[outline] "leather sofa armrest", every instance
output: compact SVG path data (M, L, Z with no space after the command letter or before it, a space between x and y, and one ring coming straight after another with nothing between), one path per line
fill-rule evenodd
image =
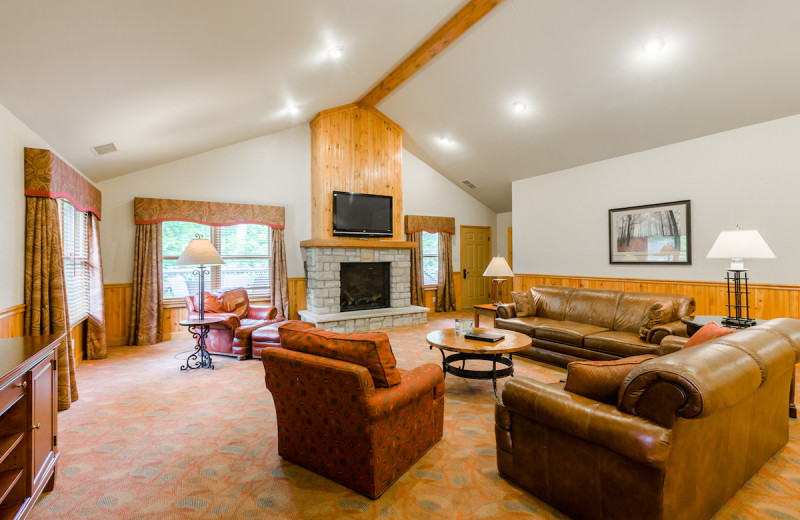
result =
M223 318L222 322L211 324L210 328L214 329L225 328L233 330L239 327L240 322L238 316L232 313L215 313L205 312L203 317L207 318L216 317ZM199 319L199 313L195 312L191 312L187 315L189 319Z
M560 431L609 450L641 464L660 469L665 469L671 443L671 430L639 417L624 413L615 407L574 394L553 386L540 383L524 377L516 377L506 383L502 395L502 406L510 411L510 423L503 418L503 413L495 414L499 428L514 430L514 414L520 414L530 420Z
M368 399L366 403L367 416L372 420L392 413L406 405L418 399L426 393L433 391L433 400L444 394L444 375L440 366L435 364L425 364L403 373L400 384L389 388L376 388L375 395Z
M659 345L659 356L662 356L681 350L689 338L680 336L672 335L666 335L661 341Z
M688 338L687 326L679 320L653 327L648 333L645 340L649 343L660 344L664 337L671 335L678 336L682 336Z
M497 317L504 319L512 318L516 316L515 307L515 303L510 303L506 304L502 304L497 307L496 312Z
M250 305L247 317L248 319L265 320L269 320L274 319L277 315L277 308L274 306L256 306Z

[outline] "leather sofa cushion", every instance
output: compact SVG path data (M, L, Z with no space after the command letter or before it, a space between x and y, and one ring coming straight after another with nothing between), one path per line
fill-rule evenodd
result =
M688 348L705 342L734 332L734 329L722 327L711 321L699 329L683 346L683 348Z
M584 347L601 352L611 353L623 357L627 357L648 354L659 354L659 349L658 345L648 343L640 339L638 335L630 332L626 332L611 330L588 335L584 339Z
M535 327L535 337L576 346L584 346L584 337L593 334L609 330L606 328L582 323L566 321L553 323L544 323L540 324Z
M512 299L515 305L515 312L517 317L536 316L536 299L532 291L527 290L520 292L511 292Z
M564 318L567 321L585 323L608 329L612 328L618 303L622 293L616 290L586 288L574 290L570 295Z
M609 361L575 361L568 364L565 390L597 401L616 406L620 388L627 375L639 364L657 356L651 355L644 355Z
M560 286L538 285L531 289L537 301L537 305L536 316L546 318L562 321L564 318L569 297L573 290L572 288Z
M375 387L389 387L401 383L401 375L396 366L396 362L387 334L379 332L369 332L344 334L330 332L293 321L289 321L279 327L279 333L282 347L291 350L352 363L363 366L369 370Z
M558 324L562 321L545 318L535 317L524 317L522 318L508 318L504 319L498 318L495 321L495 328L510 330L526 334L532 337L535 335L535 328L540 325L547 324Z

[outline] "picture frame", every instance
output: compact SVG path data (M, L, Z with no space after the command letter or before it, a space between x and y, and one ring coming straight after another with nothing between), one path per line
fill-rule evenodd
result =
M609 260L611 264L642 264L691 265L691 205L689 200L678 201L613 209L609 209Z

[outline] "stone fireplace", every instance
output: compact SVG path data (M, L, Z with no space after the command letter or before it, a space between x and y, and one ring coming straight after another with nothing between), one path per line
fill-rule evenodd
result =
M340 311L342 312L390 307L390 278L391 262L346 262L340 264Z
M350 332L421 324L427 321L428 308L410 305L410 277L411 271L410 250L400 242L359 241L355 240L329 241L320 246L315 246L315 239L301 243L306 273L306 291L307 309L299 312L303 321L314 323L317 327L336 332ZM331 247L332 243L341 246Z

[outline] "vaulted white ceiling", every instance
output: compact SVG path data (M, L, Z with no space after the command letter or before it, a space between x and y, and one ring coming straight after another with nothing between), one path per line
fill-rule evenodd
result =
M660 0L506 0L377 106L405 129L405 146L459 185L467 178L479 188L464 189L496 211L511 210L511 181L769 120L800 113L800 3L795 0ZM0 5L0 102L93 180L101 180L308 122L318 111L357 100L464 4L464 0L159 0L1 0ZM653 36L664 40L663 52L650 56L642 48ZM90 147L114 141L120 152L98 157ZM346 53L336 62L325 51L340 44ZM517 100L528 106L524 113L511 110Z

